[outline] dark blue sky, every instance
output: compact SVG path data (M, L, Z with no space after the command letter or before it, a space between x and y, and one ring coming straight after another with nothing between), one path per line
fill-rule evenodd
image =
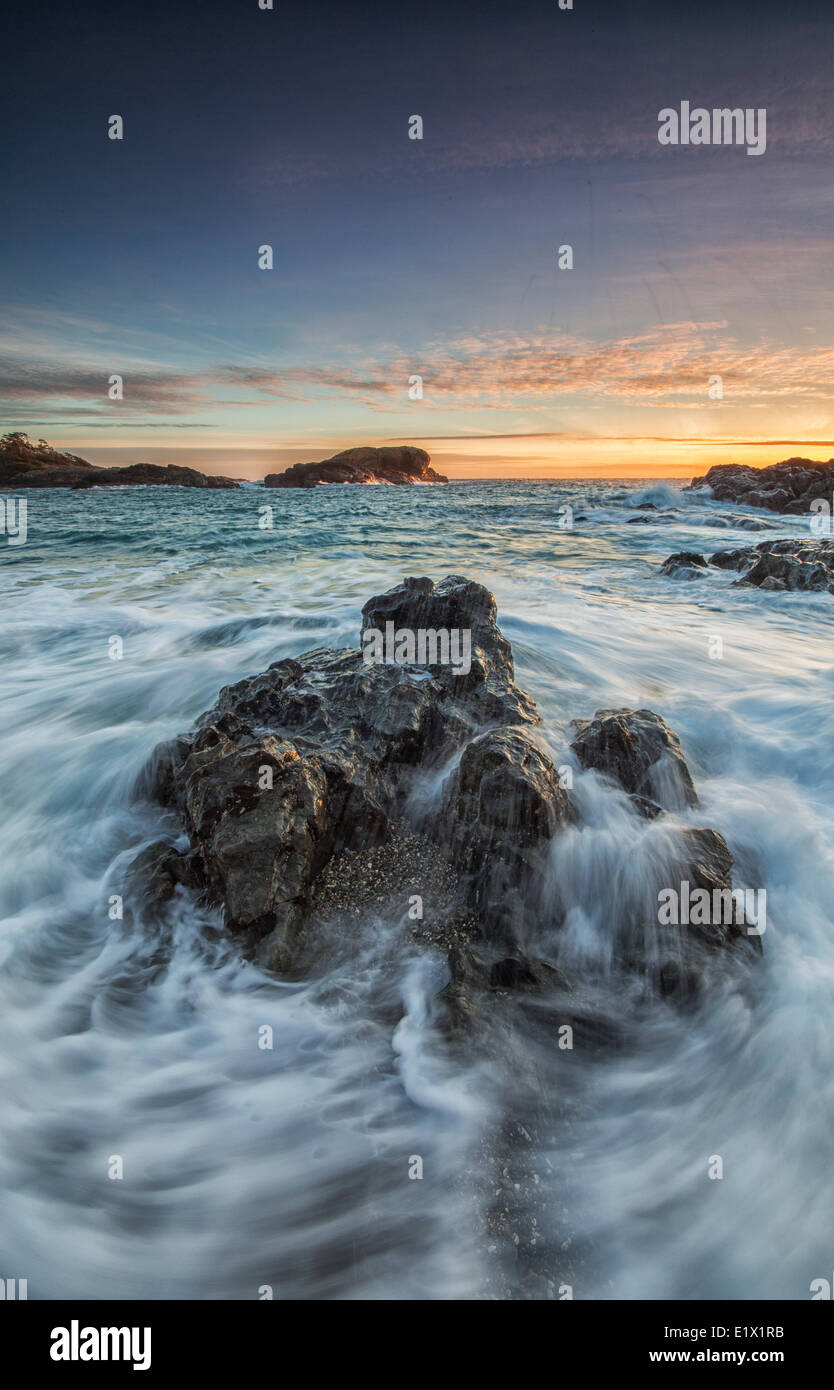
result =
M754 462L785 456L784 446L752 458L753 441L834 439L832 416L834 24L830 5L597 3L468 4L286 4L262 12L255 0L202 4L46 4L19 10L7 20L3 237L2 428L23 428L94 457L173 457L173 450L273 450L296 458L352 443L424 437L442 465L475 473L669 464L665 471L725 457L724 445ZM767 153L754 159L742 148L663 148L657 142L659 110L692 104L767 109ZM265 242L274 247L274 270L258 270L257 250ZM107 119L124 117L124 141L107 139ZM107 380L123 375L124 400L108 400ZM424 118L424 140L407 139L411 114ZM556 267L561 244L573 246L574 270ZM423 400L408 400L408 378L423 376ZM721 374L723 399L710 399L706 383Z

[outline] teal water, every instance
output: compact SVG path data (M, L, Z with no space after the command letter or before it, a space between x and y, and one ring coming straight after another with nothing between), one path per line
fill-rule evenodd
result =
M769 924L755 990L723 989L693 1017L659 1003L641 1017L637 1046L603 1064L571 1058L572 1124L537 1139L543 1219L588 1254L578 1261L576 1298L807 1298L811 1279L830 1276L833 1205L828 1173L834 1112L834 700L831 597L731 589L732 573L677 584L658 574L665 556L808 533L808 523L721 505L666 484L502 482L429 489L337 488L298 493L145 489L29 493L26 545L0 545L4 620L0 629L0 781L4 797L0 897L0 1275L28 1279L29 1297L257 1298L267 1284L276 1298L480 1297L486 1282L482 1213L492 1194L478 1180L478 1146L497 1121L501 1081L487 1058L464 1067L443 1050L432 1026L435 996L446 980L444 958L403 945L390 924L377 923L330 975L291 987L240 961L212 911L184 899L170 955L138 919L129 932L107 915L134 852L177 826L135 795L136 778L157 742L189 727L222 685L317 645L357 645L361 604L405 575L463 573L494 591L521 685L537 699L554 752L566 749L569 720L608 705L650 706L678 731L703 803L689 823L715 826L731 844L740 881L767 888ZM560 949L617 1004L619 983L609 972L610 949L645 847L617 798L581 775L576 786L584 823L554 859L554 873L570 886L574 908ZM535 1053L544 1085L562 1086L557 1065ZM407 1159L424 1156L424 1181L408 1182ZM713 1154L725 1160L720 1183L703 1176ZM258 1049L258 1028L273 1027L273 1050ZM124 1178L107 1178L112 1156L123 1158Z

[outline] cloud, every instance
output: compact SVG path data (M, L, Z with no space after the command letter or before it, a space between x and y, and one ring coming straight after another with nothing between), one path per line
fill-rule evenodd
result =
M13 422L35 411L44 421L56 414L99 420L191 416L233 407L237 411L262 410L282 401L311 402L324 399L350 399L373 411L400 410L405 404L409 378L416 373L423 377L423 409L544 411L561 401L618 402L660 407L681 404L697 407L707 404L710 378L721 376L725 401L754 410L783 401L828 401L834 396L834 346L814 343L796 347L738 344L722 321L684 321L601 342L544 330L530 334L499 332L434 341L417 354L394 349L381 356L344 364L297 364L279 368L221 363L200 371L124 369L124 400L109 401L106 390L113 364L72 365L57 360L0 358L0 394L5 418Z

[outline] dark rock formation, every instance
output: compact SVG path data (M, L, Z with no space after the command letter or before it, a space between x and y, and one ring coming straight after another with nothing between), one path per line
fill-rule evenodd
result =
M399 485L446 483L448 479L430 467L430 455L414 445L375 447L366 446L347 449L324 461L294 464L282 473L270 474L264 480L266 488L311 488L323 484L373 484L377 483Z
M549 867L550 845L578 816L536 728L540 718L534 704L515 684L511 648L497 625L494 598L482 585L452 575L436 586L428 578L409 579L364 605L362 632L392 624L397 629L454 625L472 632L472 669L458 676L449 666L368 662L364 651L317 649L221 690L216 705L199 719L196 730L158 748L144 788L180 813L191 844L182 856L165 844L152 845L134 865L133 880L158 912L185 884L224 908L226 923L246 953L272 968L291 971L314 956L319 934L324 945L336 909L343 913L346 932L364 907L393 906L399 915L420 874L437 898L432 922L414 925L414 939L454 948L451 997L462 1000L477 982L486 990L530 992L565 984L554 965L540 958L544 929L560 927L565 908ZM694 883L711 874L724 882L732 859L715 831L678 829L662 815L696 804L695 790L676 735L651 711L599 711L593 721L579 721L574 749L581 764L604 772L631 794L639 813L659 822L665 852ZM639 941L631 965L641 966Z
M703 556L694 552L678 552L669 557L663 564L661 568L661 573L667 576L675 578L691 579L699 577L699 572L708 569L707 563Z
M675 811L697 804L697 795L678 738L661 717L648 710L598 710L592 720L574 720L574 728L578 731L572 746L583 768L592 768L614 780L633 796L654 803L664 810Z
M663 874L663 887L682 895L685 883L690 897L704 890L710 897L709 920L663 927L656 918L647 929L642 952L649 976L661 993L683 999L693 998L711 976L723 952L747 962L763 951L761 936L748 930L749 924L742 909L733 909L726 917L715 911L716 895L731 892L733 858L723 836L708 828L690 828L680 832L677 852Z
M710 489L716 500L748 505L788 514L808 513L814 500L825 499L831 502L834 491L834 460L819 462L801 458L791 459L763 468L732 464L713 466L706 475L695 478L686 490Z
M266 958L285 966L297 944L313 882L332 855L384 841L393 823L400 818L421 773L440 767L481 731L497 725L533 725L540 719L533 703L514 685L511 652L495 621L495 601L482 586L451 576L435 589L429 580L408 581L368 605L363 620L395 621L397 627L418 628L427 613L468 615L472 636L472 666L467 676L456 676L448 666L428 672L394 664L370 665L359 650L320 650L273 665L265 672L221 691L217 706L200 719L197 733L160 749L154 775L158 796L181 809L192 840L192 851L210 897L224 904L229 927ZM517 770L516 793L541 770L531 754L529 771ZM472 866L472 878L492 873L489 865Z
M534 930L546 873L545 853L554 834L576 817L551 759L535 743L525 728L504 727L484 733L467 745L446 787L439 818L450 857L464 877L473 909L479 915L484 933L493 941L505 940L508 948Z
M754 586L773 591L802 591L834 593L834 542L798 539L767 540L757 545L719 551L709 557L709 567L737 571L741 576L732 587ZM703 559L682 553L665 560L660 572L676 578L686 572L685 566L700 561L700 567L693 573L702 573Z
M33 444L25 434L15 433L0 438L0 485L16 488L67 487L78 489L109 486L146 485L163 485L208 488L237 488L240 484L229 478L204 474L194 469L177 465L162 465L139 463L123 467L100 468L77 456L58 452L43 441Z
M742 572L748 569L756 560L758 554L756 546L748 546L740 548L723 550L715 553L709 557L709 565L714 567Z
M800 543L777 543L756 548L757 554L753 564L735 583L736 585L753 586L776 591L808 591L834 593L834 542Z
M124 467L97 468L75 482L72 486L79 488L137 485L159 485L214 489L237 489L240 485L235 479L217 475L208 475L192 468L173 464L162 465L141 462Z

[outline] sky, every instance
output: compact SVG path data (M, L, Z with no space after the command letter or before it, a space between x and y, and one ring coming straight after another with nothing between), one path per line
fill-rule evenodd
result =
M0 288L0 431L20 429L99 463L178 462L246 478L358 444L420 443L449 477L692 475L724 461L764 465L793 455L834 457L834 13L829 0L708 0L692 5L651 0L554 0L376 4L241 0L47 3L10 11L2 26L5 53ZM658 113L681 105L766 110L766 150L752 157L743 145L661 145ZM110 116L122 116L124 139L109 139ZM273 269L258 268L263 245L273 247ZM561 246L572 247L573 268L559 268ZM123 398L109 398L111 376L122 377ZM422 378L422 399L408 396L412 377ZM423 139L408 138L418 114Z

